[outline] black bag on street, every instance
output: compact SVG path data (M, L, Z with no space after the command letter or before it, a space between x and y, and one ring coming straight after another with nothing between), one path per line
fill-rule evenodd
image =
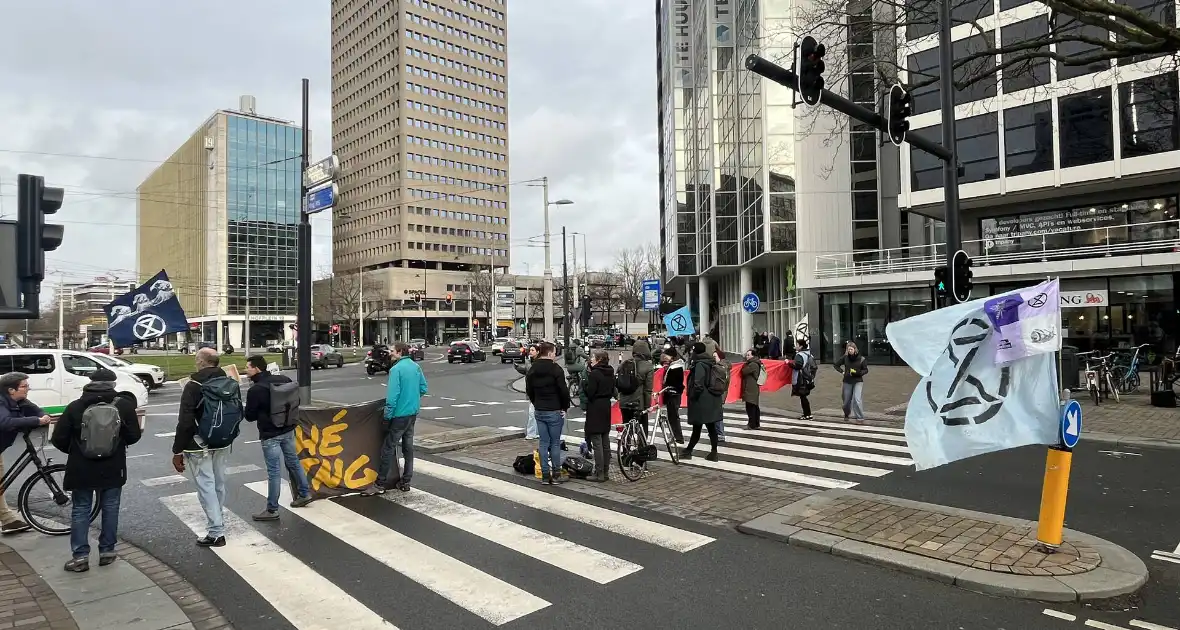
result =
M578 456L569 456L562 462L562 467L568 471L571 477L582 479L593 473L594 466L593 463L586 459Z
M529 475L535 474L535 461L532 454L525 455L518 455L515 459L513 465L513 469L518 473Z

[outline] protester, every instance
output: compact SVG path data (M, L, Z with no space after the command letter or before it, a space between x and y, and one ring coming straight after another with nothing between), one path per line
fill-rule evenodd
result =
M664 393L662 401L667 411L669 423L675 439L678 444L685 444L682 429L679 412L681 400L684 391L685 373L685 364L676 348L670 346L664 350L662 362L665 366L665 370L662 384L664 388L670 388L670 391Z
M590 448L594 455L594 475L587 480L596 482L607 482L610 457L608 436L611 428L612 398L616 398L614 369L611 365L608 352L604 350L595 350L592 354L592 360L585 386L584 394L587 400L585 432Z
M413 444L414 430L422 396L428 393L427 381L419 365L411 358L408 344L398 341L392 348L394 363L389 372L384 417L387 424L385 436L380 457L380 464L376 483L362 493L368 496L384 493L387 489L395 487L404 492L409 491L413 472ZM398 461L399 446L405 468L399 468ZM389 477L393 473L398 473L394 478Z
M90 374L90 382L83 386L81 396L67 406L55 425L51 440L56 449L68 455L62 489L71 492L71 519L70 542L73 557L64 566L65 571L84 572L89 570L90 547L88 540L92 510L96 497L101 509L101 527L99 537L99 566L106 566L115 561L121 491L127 480L126 447L139 441L142 433L136 411L136 401L116 392L113 384L118 376L108 369L99 369Z
M844 420L848 422L850 415L859 421L864 420L863 401L863 377L868 371L868 366L866 358L859 354L857 345L850 340L846 345L846 352L834 363L834 368L843 375L842 393Z
M645 436L650 437L649 419L647 411L652 402L654 372L650 344L644 339L639 339L632 345L631 358L620 362L620 366L616 374L616 386L621 414L625 423L637 418L643 429Z
M555 484L564 482L560 475L561 467L560 444L565 415L571 404L570 396L564 372L554 361L556 350L552 343L543 342L538 345L537 355L526 377L526 395L534 406L540 441L539 448L539 455L542 471L542 483Z
M239 384L228 377L223 369L219 367L220 357L214 348L201 348L194 356L196 370L182 390L174 441L172 463L175 470L182 475L190 467L199 502L207 518L207 534L196 541L197 545L204 547L223 547L226 543L224 535L225 479L226 462L233 441L237 436L243 411Z
M711 451L705 458L709 461L717 461L718 429L722 415L724 394L719 395L709 390L709 384L712 377L711 373L717 364L715 357L707 352L707 346L701 341L692 346L692 365L688 385L688 422L693 428L688 445L682 452L681 459L692 459L693 451L700 438L702 426L707 429L710 441Z
M745 405L748 420L747 429L755 430L760 428L760 386L758 382L765 369L762 362L753 349L746 351L745 360L740 370L741 382L741 397Z
M528 409L528 413L525 430L525 440L535 440L539 439L534 406L530 403ZM514 366L517 372L523 376L527 374L536 356L536 345L530 345L522 354L523 358L523 362Z
M802 413L801 420L812 420L811 407L808 397L815 386L816 365L810 352L807 340L799 338L796 342L796 351L792 363L792 395L799 397Z
M260 355L248 357L246 371L252 383L246 395L244 416L247 421L256 422L268 479L268 488L265 510L252 516L255 521L271 521L279 519L279 502L281 494L282 468L286 468L289 478L293 480L297 494L289 505L295 508L304 507L312 501L310 486L304 469L299 460L294 431L296 424L294 416L297 408L290 410L288 417L272 418L272 384L287 384L293 382L286 375L268 373L266 359Z
M769 333L768 350L769 358L775 360L781 360L783 356L782 349L782 341L774 332Z
M27 398L29 391L28 375L20 372L11 372L0 376L0 453L8 449L15 441L19 432L50 424L51 419L42 409ZM15 513L8 505L2 491L0 491L0 534L8 535L27 531L32 528ZM4 475L4 464L0 459L0 476Z
M715 349L712 355L716 363L724 368L722 371L725 376L726 391L728 392L729 381L731 373L731 365L725 357L725 352L714 342ZM718 440L719 443L725 443L725 424L722 412L718 414L717 430ZM721 401L723 406L727 398L727 393L721 395Z

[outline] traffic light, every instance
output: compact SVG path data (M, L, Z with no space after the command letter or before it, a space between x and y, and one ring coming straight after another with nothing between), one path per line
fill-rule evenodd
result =
M582 328L588 328L591 324L591 319L592 305L589 295L583 294L581 298L581 313L580 324Z
M944 305L949 293L949 280L946 266L940 266L935 269L935 287L937 302Z
M964 250L957 250L952 258L951 283L950 293L958 303L962 303L970 300L973 284L972 260Z
M528 324L528 323L527 319L523 318L521 319L520 320L520 325L522 330L527 330Z
M888 93L886 99L886 128L889 138L893 144L900 146L904 140L906 132L911 128L908 119L912 114L912 96L899 84L894 84Z
M452 293L447 292L445 299L445 305L450 308L453 304L453 297Z
M807 35L800 41L796 66L798 81L797 90L806 104L814 106L820 102L821 93L824 88L824 80L822 76L825 69L823 58L826 52L825 46L817 41L814 37Z
M45 252L55 250L61 245L64 234L64 226L45 223L45 215L55 213L61 208L64 198L64 189L44 186L44 177L22 174L18 178L17 270L22 286L22 292L28 294L38 294L45 274Z

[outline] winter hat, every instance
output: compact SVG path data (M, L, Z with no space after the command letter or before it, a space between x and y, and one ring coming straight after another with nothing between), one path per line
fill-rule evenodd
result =
M692 347L693 354L704 354L707 348L703 342L696 342Z
M118 379L116 375L113 371L101 367L90 375L90 380L93 382L114 382Z

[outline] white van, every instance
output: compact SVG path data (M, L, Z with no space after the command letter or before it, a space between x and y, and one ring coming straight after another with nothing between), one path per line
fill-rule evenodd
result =
M27 374L30 389L28 398L51 415L61 414L67 405L80 397L84 386L89 383L89 375L100 368L108 369L86 353L55 349L39 349L9 348L0 350L0 374L16 371ZM147 389L139 379L123 371L111 370L116 374L115 390L121 393L128 393L134 396L137 408L142 408L148 401Z

